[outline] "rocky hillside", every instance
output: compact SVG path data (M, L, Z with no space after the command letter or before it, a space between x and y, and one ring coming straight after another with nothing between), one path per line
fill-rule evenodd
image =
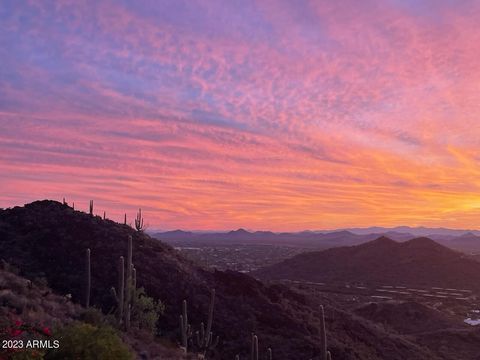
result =
M148 295L163 301L166 305L165 314L159 321L160 332L157 340L168 339L174 343L179 340L178 322L182 300L187 299L189 306L189 320L195 329L206 318L210 290L215 288L217 293L213 326L213 331L222 337L215 358L233 359L235 354L240 354L244 359L250 351L250 336L253 331L259 336L260 353L265 353L267 346L273 349L275 359L318 359L319 339L319 303L326 305L326 323L329 345L334 359L441 359L432 350L421 346L400 334L390 334L384 329L360 316L341 310L327 298L313 298L280 285L267 286L250 276L233 272L208 271L183 258L179 253L169 246L127 226L74 210L68 206L54 201L38 201L22 207L0 210L0 257L20 270L23 277L37 281L45 281L59 295L72 294L74 301L81 302L85 280L84 249L91 248L92 294L91 299L93 304L108 312L115 306L109 289L117 284L117 259L121 256L126 256L127 240L129 235L133 237L133 259L137 272L137 285L145 288Z
M57 294L39 279L33 282L14 273L18 270L4 262L0 268L0 339L9 339L25 341L29 339L51 341L58 340L60 345L58 349L52 348L42 351L31 350L19 351L4 348L0 349L0 359L40 359L87 358L85 352L81 349L83 341L89 342L93 340L97 341L98 346L90 346L97 351L115 351L123 348L122 354L127 358L142 358L143 354L148 354L150 359L179 359L182 355L181 351L172 344L165 345L155 341L145 332L133 331L127 334L121 332L108 325L111 319L92 308L86 309L79 305L72 302L69 295L63 296ZM75 338L65 338L66 329L89 329L93 330L91 338L82 338L77 335ZM62 349L62 353L57 352Z

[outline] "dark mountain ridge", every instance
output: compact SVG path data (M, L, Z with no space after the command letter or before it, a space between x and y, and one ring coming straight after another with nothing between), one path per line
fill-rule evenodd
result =
M432 286L480 290L480 263L468 258L463 254L450 249L439 244L430 239L422 237L403 242L397 242L385 237L381 237L375 240L357 246L333 248L325 250L300 254L275 265L258 270L254 275L264 279L281 279L302 280L318 282L354 282L368 284L421 286Z
M260 231L250 232L243 229L239 229L224 233L199 233L177 230L154 234L151 236L175 246L212 246L235 245L282 245L303 247L310 248L325 248L329 247L360 244L376 238L380 235L376 234L358 235L345 231L338 231L327 233L308 232L288 233L276 233L268 231ZM403 240L407 238L404 234L398 234L398 239Z

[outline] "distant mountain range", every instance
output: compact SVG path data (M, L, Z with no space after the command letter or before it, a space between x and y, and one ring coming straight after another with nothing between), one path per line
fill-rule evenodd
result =
M321 249L343 246L357 245L385 236L396 241L406 241L419 236L427 236L441 244L450 248L466 252L480 252L480 232L476 231L458 230L439 228L413 228L405 227L387 228L374 227L359 229L348 229L328 231L311 231L275 233L270 231L258 231L252 232L242 229L227 232L203 233L178 230L155 233L151 235L174 246L202 246L241 245L283 245Z
M300 254L277 264L255 271L254 275L262 279L275 280L284 279L334 283L357 283L377 285L436 287L475 290L480 291L480 262L469 259L463 254L443 246L427 238L417 238L403 242L396 242L384 236L375 240L356 246L334 248L326 250Z
M475 235L480 236L480 230L468 230L458 229L440 228L418 227L401 226L391 228L381 227L353 228L341 229L357 234L384 233L391 232L409 234L417 237L426 236L424 237L446 236L450 236L454 237L463 235L469 233Z

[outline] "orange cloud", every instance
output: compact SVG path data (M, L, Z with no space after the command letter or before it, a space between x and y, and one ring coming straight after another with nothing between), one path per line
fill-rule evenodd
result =
M11 4L0 14L3 68L0 72L0 206L6 207L40 198L66 199L86 208L89 199L95 199L98 208L119 221L125 211L131 216L141 206L152 228L230 229L240 227L277 230L292 230L379 225L423 225L473 228L479 211L478 183L480 94L478 4L465 2L453 6L444 2L407 4L398 2L282 2L254 1L241 4L217 2L183 4L145 1L120 4L109 1L82 4L66 1L54 3Z

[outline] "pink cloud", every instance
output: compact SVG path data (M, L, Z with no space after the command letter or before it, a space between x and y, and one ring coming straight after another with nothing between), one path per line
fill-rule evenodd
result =
M434 225L448 222L450 226L467 227L478 211L478 117L480 113L480 67L478 63L480 33L476 21L479 10L473 3L452 7L436 2L430 15L425 14L420 7L405 7L392 2L306 2L301 4L261 1L249 3L239 10L221 2L192 4L190 8L167 8L164 3L144 2L133 7L103 0L94 4L72 2L36 3L13 6L3 18L0 39L8 45L0 53L7 67L0 75L0 160L1 207L45 197L70 199L84 205L92 198L113 217L120 219L125 210L132 214L141 205L152 225L168 228L233 228L243 226L281 230L346 226L416 224Z

